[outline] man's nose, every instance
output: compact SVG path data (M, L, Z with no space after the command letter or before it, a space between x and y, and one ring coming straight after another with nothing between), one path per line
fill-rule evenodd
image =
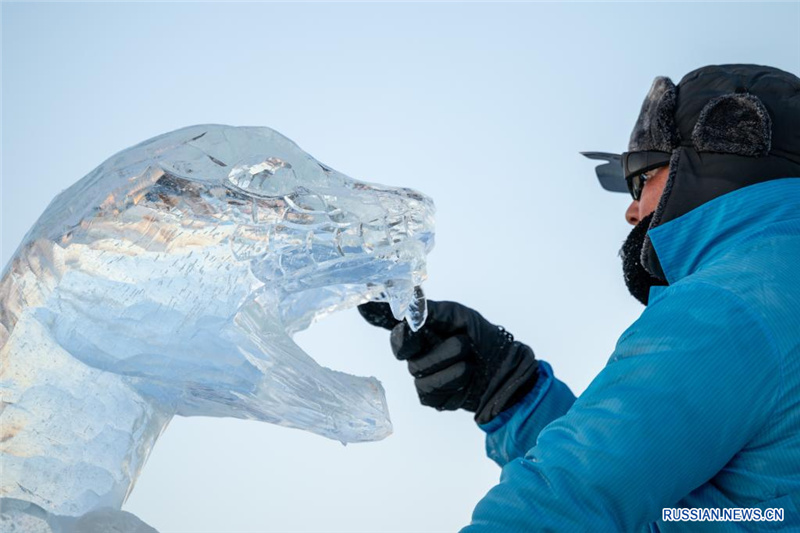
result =
M634 226L639 222L639 201L632 201L625 213L625 217L628 223Z

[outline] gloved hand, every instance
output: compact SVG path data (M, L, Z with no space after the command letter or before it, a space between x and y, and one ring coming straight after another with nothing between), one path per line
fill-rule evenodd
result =
M371 324L391 330L391 349L398 360L407 360L409 371L413 375L421 403L442 410L455 410L461 408L475 413L476 423L485 424L518 401L534 387L538 376L538 364L530 347L514 340L512 335L503 329L490 323L474 310L457 303L427 300L428 318L421 329L413 333L407 323L395 320L387 303L370 302L359 306L359 312Z

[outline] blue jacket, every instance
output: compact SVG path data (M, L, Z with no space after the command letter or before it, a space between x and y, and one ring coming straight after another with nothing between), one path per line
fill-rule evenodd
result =
M565 531L800 531L800 178L786 178L753 185L717 198L649 232L670 286L651 288L649 307L621 336L606 366L578 399L554 376L550 365L541 361L538 384L522 401L485 425L487 454L502 467L501 481L476 505L472 523L462 533ZM663 508L783 508L784 522L677 522L661 520Z

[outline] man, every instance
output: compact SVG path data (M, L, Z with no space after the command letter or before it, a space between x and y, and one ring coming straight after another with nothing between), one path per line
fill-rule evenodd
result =
M578 399L555 377L548 363L536 360L532 350L470 309L452 302L430 302L429 320L417 334L393 320L381 304L366 304L359 309L371 323L392 328L391 345L396 356L407 361L423 404L442 409L468 409L487 435L487 454L503 468L500 482L478 504L467 532L534 531L695 531L700 523L670 520L684 509L758 509L759 516L780 517L766 509L782 509L783 521L705 522L700 529L732 531L800 530L800 79L786 71L754 65L705 66L685 76L676 87L668 78L657 78L646 98L625 155L587 154L610 162L597 168L604 188L630 191L634 200L624 216L634 226L621 251L625 281L631 293L647 306L639 319L623 333L605 368Z

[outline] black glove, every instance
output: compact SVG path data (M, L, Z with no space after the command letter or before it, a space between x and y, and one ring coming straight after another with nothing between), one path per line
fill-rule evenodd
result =
M503 329L490 323L474 310L454 302L440 302L428 300L428 317L423 327L415 333L411 331L407 323L395 320L388 304L372 302L358 306L360 313L371 324L391 330L391 348L398 360L407 360L410 373L415 377L415 383L421 403L442 410L453 410L461 408L475 413L476 423L486 424L504 410L512 406L533 388L538 376L538 364L530 347L514 340L512 335Z

